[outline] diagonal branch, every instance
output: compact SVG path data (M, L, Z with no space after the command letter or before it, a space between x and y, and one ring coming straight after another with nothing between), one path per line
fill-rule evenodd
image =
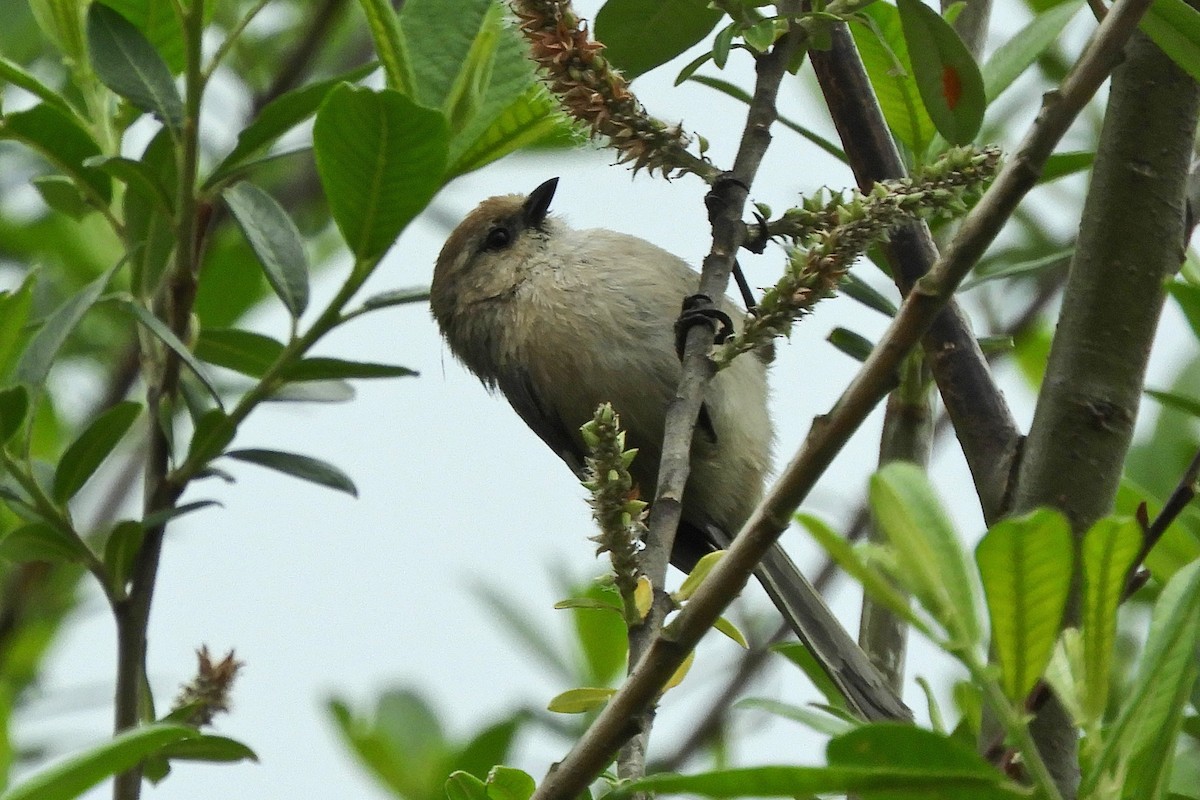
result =
M1055 145L1110 72L1151 0L1117 0L1058 91L1046 95L1042 109L1017 152L1001 171L991 189L965 219L956 236L929 274L917 282L886 332L831 412L817 421L798 454L752 516L726 554L677 617L656 637L626 682L567 755L548 774L533 796L537 800L570 800L581 794L634 730L633 721L656 700L661 688L745 584L760 560L790 522L791 515L851 435L891 387L903 358L927 331L960 282L997 235L1024 195L1033 187Z

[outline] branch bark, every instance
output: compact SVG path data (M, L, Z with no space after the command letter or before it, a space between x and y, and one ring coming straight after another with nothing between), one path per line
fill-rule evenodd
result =
M1200 87L1143 35L1136 33L1126 47L1124 63L1115 71L1091 183L1045 379L1018 474L1014 509L1019 512L1048 504L1066 513L1078 537L1096 520L1110 512L1133 431L1148 357L1164 299L1163 281L1177 270L1184 257L1187 179L1200 105ZM1076 729L1056 702L1051 701L1038 713L1033 727L1041 751L1064 797L1074 797L1078 778ZM1068 609L1068 624L1073 622L1078 610Z

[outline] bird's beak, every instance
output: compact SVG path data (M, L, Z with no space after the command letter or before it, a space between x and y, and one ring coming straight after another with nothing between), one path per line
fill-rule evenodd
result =
M555 177L544 182L531 192L526 199L523 208L523 215L526 228L540 227L548 214L550 204L555 193L559 178Z

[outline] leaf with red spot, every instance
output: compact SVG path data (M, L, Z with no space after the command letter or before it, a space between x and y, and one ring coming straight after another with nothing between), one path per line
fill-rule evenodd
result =
M983 80L978 66L957 33L938 13L918 0L898 0L899 14L915 78L922 101L939 133L952 144L967 144L973 140L981 125L986 104Z

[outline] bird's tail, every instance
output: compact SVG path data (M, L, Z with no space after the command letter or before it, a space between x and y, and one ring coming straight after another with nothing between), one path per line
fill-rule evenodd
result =
M912 720L912 713L833 614L815 589L777 542L762 559L755 575L785 620L854 709L866 720ZM731 537L715 526L707 526L706 537L724 549L731 543Z

